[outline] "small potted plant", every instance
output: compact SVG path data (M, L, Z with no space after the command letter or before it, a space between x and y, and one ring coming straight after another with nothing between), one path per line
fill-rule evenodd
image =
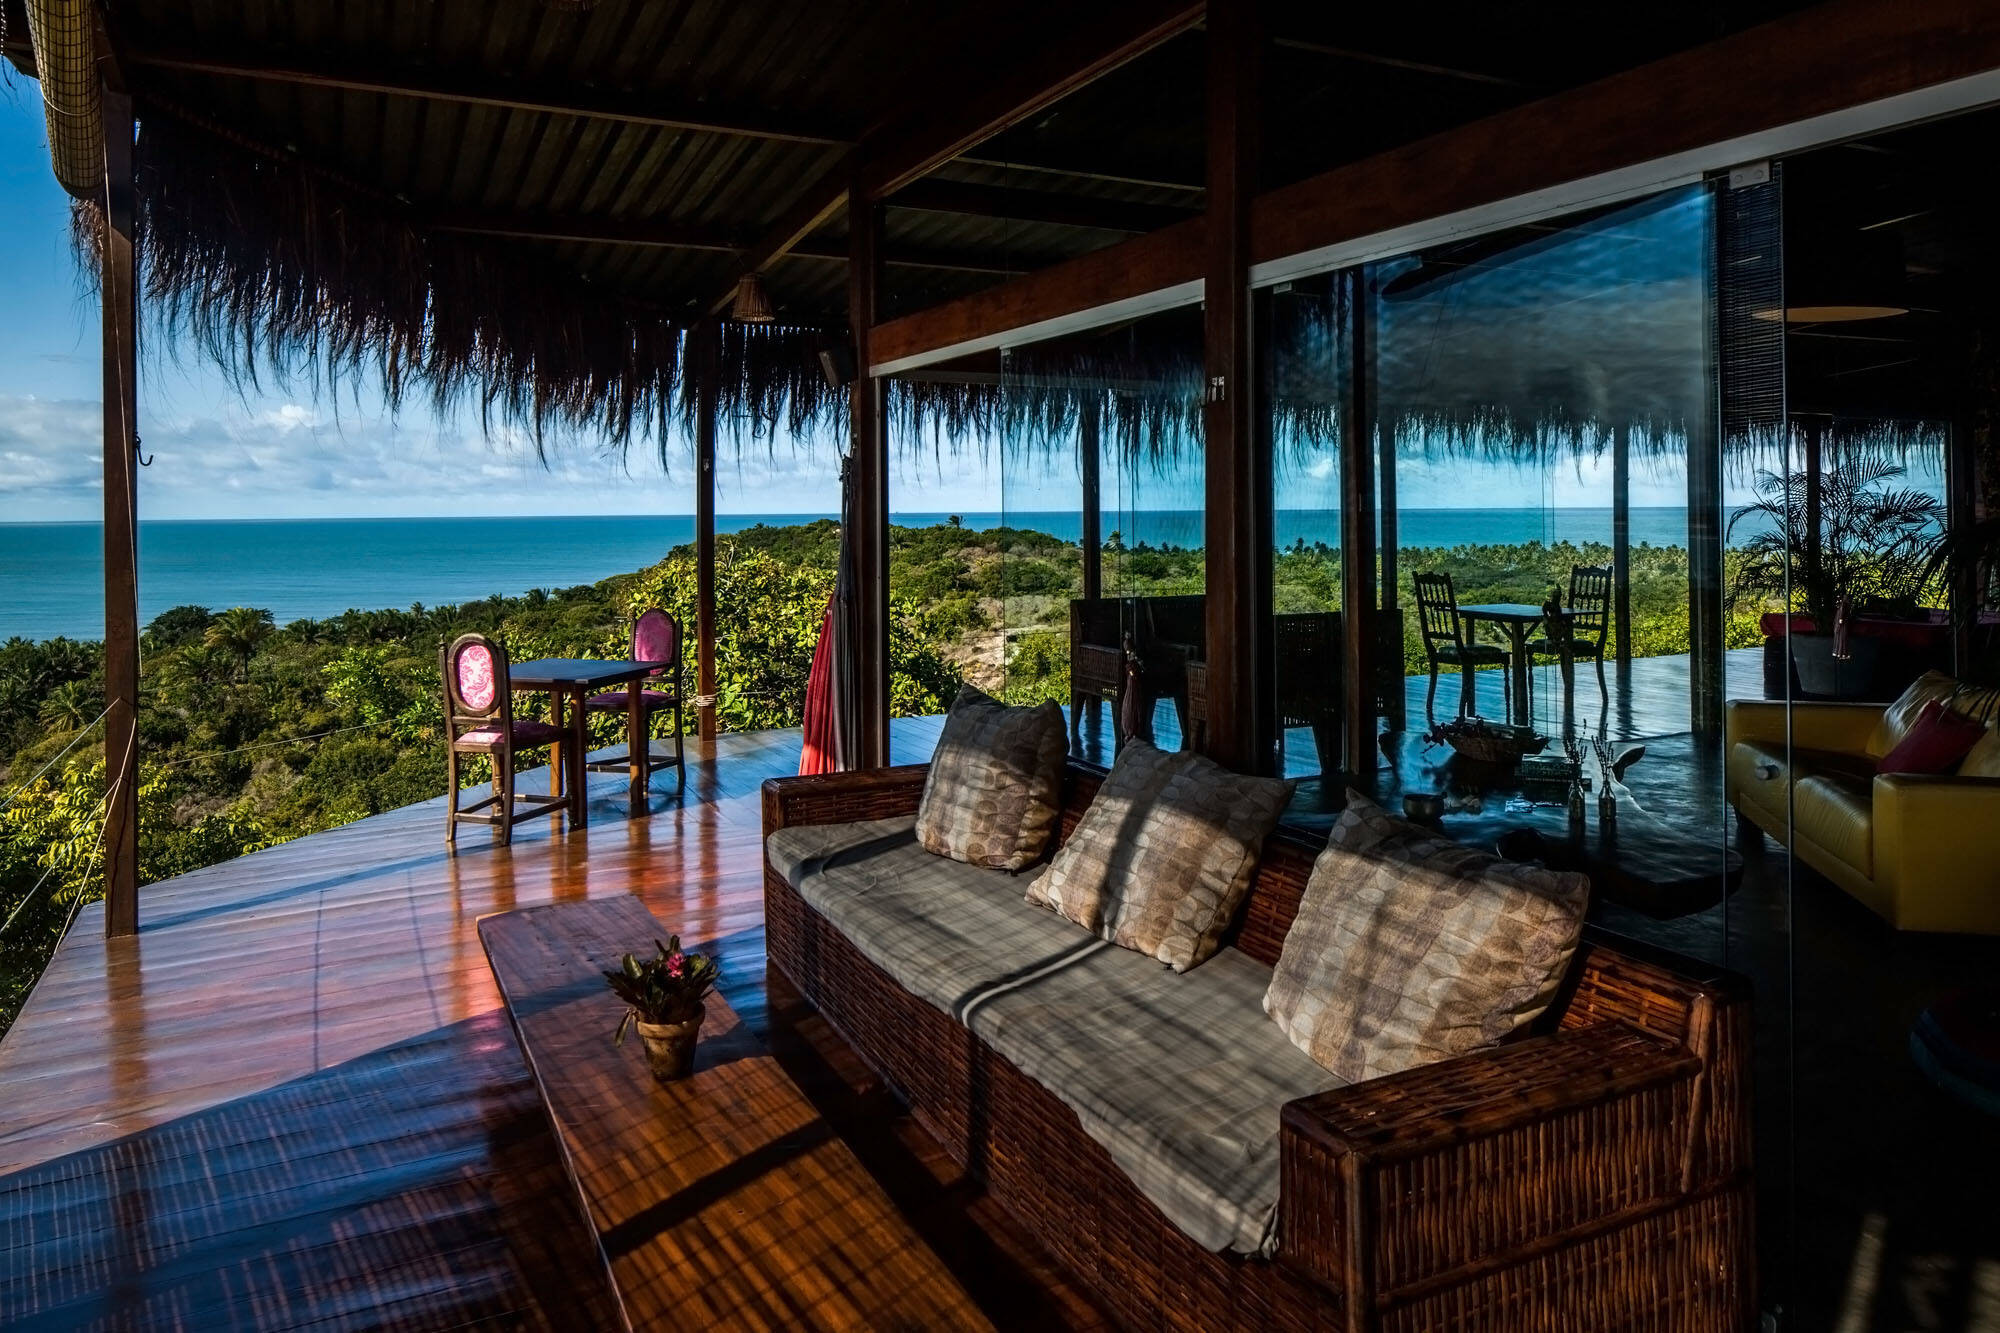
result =
M698 1033L705 1014L704 1001L719 976L716 962L707 955L682 951L678 935L663 943L656 942L656 956L644 960L626 953L618 970L603 972L608 985L628 1007L614 1038L621 1045L629 1029L636 1028L645 1047L649 1067L656 1081L666 1082L686 1077L691 1072Z

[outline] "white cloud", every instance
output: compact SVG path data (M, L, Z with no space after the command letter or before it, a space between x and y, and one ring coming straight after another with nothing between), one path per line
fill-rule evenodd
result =
M248 401L232 393L175 393L167 384L152 403L141 393L141 436L152 465L140 473L141 513L150 518L388 516L462 512L470 505L513 514L691 512L692 452L679 440L667 449L667 471L650 441L635 443L627 454L593 440L550 439L544 461L527 432L496 427L489 438L472 419L439 419L413 406L399 418L367 403L326 404L272 396ZM100 414L96 402L0 395L0 521L91 519L101 511ZM717 468L718 508L733 513L836 512L839 503L836 446L724 440ZM999 508L997 478L977 459L946 456L899 460L892 498L897 509L977 511Z

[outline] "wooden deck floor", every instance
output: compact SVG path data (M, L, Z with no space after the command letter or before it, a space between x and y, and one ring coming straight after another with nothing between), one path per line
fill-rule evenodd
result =
M476 935L477 917L526 905L632 892L689 938L713 942L723 959L728 1001L754 1026L765 1022L758 787L764 777L796 771L798 734L780 732L724 737L716 756L692 764L685 798L661 774L648 817L628 820L623 775L593 775L590 826L581 834L551 837L552 820L520 825L512 849L494 847L483 830L462 831L458 855L446 855L438 801L385 814L143 889L138 937L106 943L98 906L86 909L0 1048L0 1328L611 1327L611 1316L586 1274L596 1270ZM897 724L897 761L927 759L939 719Z

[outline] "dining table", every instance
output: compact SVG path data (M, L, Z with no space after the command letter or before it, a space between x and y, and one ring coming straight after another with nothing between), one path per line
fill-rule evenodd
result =
M1478 621L1485 621L1498 627L1508 640L1512 686L1511 722L1517 725L1531 725L1529 635L1551 617L1545 607L1524 603L1460 604L1455 610L1466 624L1469 639ZM1561 665L1565 733L1573 729L1573 660L1567 651L1558 651ZM1566 627L1551 626L1551 643L1567 645L1568 633L1556 631Z
M585 702L589 696L623 684L627 694L627 751L633 814L645 809L647 780L645 767L638 758L647 746L647 716L643 707L642 684L661 664L619 659L544 658L511 664L509 672L511 688L518 691L545 692L551 694L551 720L567 737L552 746L550 761L551 795L570 797L566 805L573 830L586 827L588 802L586 767L589 746Z

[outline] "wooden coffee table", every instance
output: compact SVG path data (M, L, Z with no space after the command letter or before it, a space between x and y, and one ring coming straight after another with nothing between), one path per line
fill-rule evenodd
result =
M612 1043L623 1008L599 973L671 933L637 899L624 897L532 908L483 918L477 928L629 1329L988 1329L991 1325L839 1138L720 996L710 996L693 1076L665 1087L650 1079L640 1042Z

